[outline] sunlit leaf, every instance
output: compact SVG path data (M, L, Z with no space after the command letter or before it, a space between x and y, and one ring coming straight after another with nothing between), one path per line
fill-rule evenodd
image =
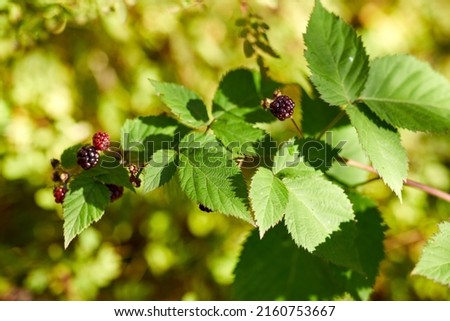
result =
M261 237L262 237L267 230L277 224L282 219L288 200L288 191L282 182L268 169L260 167L252 179L249 195L253 210L254 210Z
M382 121L364 105L349 105L346 111L350 118L352 124L356 129L360 143L375 168L383 180L396 194L402 200L401 193L403 185L403 181L407 178L408 160L406 152L401 143L400 135L397 130L388 124Z
M410 129L414 131L441 132L450 130L450 82L435 71L427 64L409 56L388 56L386 57L378 58L371 62L369 75L361 99L383 120L395 127Z
M76 177L70 185L69 191L66 196L63 204L64 216L64 231L65 247L67 248L71 241L84 230L93 223L98 221L102 216L110 198L110 191L104 184L90 177L84 177Z
M307 49L305 55L312 73L311 79L317 88L323 100L333 105L343 105L354 101L360 94L364 86L368 71L368 58L366 54L361 40L353 29L340 18L325 10L319 1L315 0L315 5L308 24L306 33L304 37Z
M450 286L450 223L444 222L439 225L439 231L425 246L419 261L413 271L414 274L421 275L440 283Z
M185 87L177 84L161 82L152 79L151 82L160 96L162 100L171 111L178 117L180 122L189 126L197 128L206 125L208 122L208 116L205 104L197 94Z
M289 192L289 201L286 208L285 221L288 230L297 245L303 247L311 252L320 244L324 242L332 233L338 230L341 223L352 220L354 217L352 205L344 193L341 188L324 178L322 174L304 165L297 167L297 175L293 176L294 172L289 176L282 180Z

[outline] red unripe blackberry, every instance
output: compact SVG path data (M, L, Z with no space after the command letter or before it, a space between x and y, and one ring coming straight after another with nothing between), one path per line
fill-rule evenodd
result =
M64 187L60 186L56 186L53 191L53 195L56 203L63 203L65 196L67 192L67 189Z
M275 117L282 121L286 119L291 117L293 115L295 104L293 100L289 97L285 95L279 95L275 97L275 98L270 104L270 110Z
M107 186L111 193L110 197L110 201L112 202L116 200L122 196L123 194L124 189L123 186L120 186L112 184L104 184Z
M93 145L95 148L96 149L102 151L107 150L110 146L110 137L108 133L104 132L98 132L94 134L92 138Z
M87 145L82 147L81 147L79 151L77 153L77 162L83 169L87 170L92 168L96 166L99 160L99 154L95 147L91 145Z

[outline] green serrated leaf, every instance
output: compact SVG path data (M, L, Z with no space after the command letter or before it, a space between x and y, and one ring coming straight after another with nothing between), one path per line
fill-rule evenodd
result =
M264 131L254 127L249 123L243 121L239 118L230 114L225 114L213 122L211 127L213 130L215 135L229 151L234 151L239 155L249 155L249 156L257 154L256 143L264 137Z
M333 165L333 161L340 151L340 145L333 147L324 141L310 138L304 138L299 141L298 146L299 151L303 161L312 167L317 170L326 171Z
M93 223L99 220L102 216L106 207L109 203L110 195L109 189L102 183L91 177L81 176L77 176L71 183L63 204L64 218L64 230L65 248L67 248L71 241L84 230Z
M331 237L317 247L313 254L317 255L325 260L337 265L349 268L359 273L370 282L374 282L377 275L379 265L384 256L384 248L383 244L385 227L382 221L381 216L374 202L358 194L350 194L349 197L354 206L355 216L355 220L343 223L340 230L333 233Z
M261 106L261 97L259 92L261 87L259 76L254 72L247 69L237 69L229 72L223 77L213 99L213 105L212 110L214 118L218 118L225 113L230 113L240 118L244 121L253 123L260 122L271 122L275 119L269 112L265 112Z
M167 150L163 149L165 150L160 150L154 153L151 161L147 164L142 173L143 177L143 188L144 192L149 192L165 184L172 178L176 171L176 165L177 153L172 150Z
M360 94L363 89L369 68L368 67L368 58L366 54L361 40L353 29L342 20L333 14L326 11L318 0L316 0L315 5L308 24L306 33L304 37L307 49L305 53L306 58L312 73L311 79L324 100L333 105L342 105L353 102Z
M253 222L252 216L249 212L246 204L247 196L245 183L238 167L233 160L229 161L228 153L216 140L216 145L209 144L199 147L193 147L180 149L178 173L181 188L192 201L202 204L214 211L239 218L251 223Z
M61 155L61 166L67 169L72 168L78 166L77 161L77 157L76 157L78 150L84 145L82 144L76 144L64 150L62 154Z
M347 269L325 261L319 257L310 253L303 249L296 246L283 226L279 224L267 232L264 238L260 239L256 228L250 235L245 242L237 265L235 269L235 280L233 284L233 299L240 300L259 300L263 301L282 300L296 301L301 300L331 300L348 292L356 299L368 299L360 294L373 286L373 282Z
M415 267L412 273L415 274L424 276L437 282L445 285L450 286L450 223L444 222L439 225L439 231L425 246L419 261Z
M330 132L327 132L325 140L333 146L344 143L339 154L340 156L360 162L360 163L368 165L370 163L364 151L361 146L356 130L353 126L349 125L334 129ZM331 176L343 184L349 186L363 183L369 178L369 172L353 167L347 165L340 162L334 162L332 167L327 171L327 175Z
M352 205L341 188L325 179L322 174L304 165L302 171L298 168L298 177L284 177L283 181L289 192L289 201L286 209L285 220L286 226L296 244L303 247L311 252L320 244L324 242L332 233L338 230L341 223L352 220L354 216Z
M274 174L276 174L283 170L287 168L294 167L300 162L300 154L298 149L298 145L296 145L294 139L291 139L282 143L279 148L274 158L272 170Z
M135 190L129 179L129 173L127 169L115 159L110 159L107 156L103 155L100 159L97 166L81 173L77 177L84 178L91 178L101 182L105 184L112 184L125 187L133 191Z
M249 195L259 229L261 238L264 234L269 228L274 226L282 219L288 200L288 191L282 182L268 169L260 167L252 179Z
M401 143L401 137L397 130L380 119L364 105L350 105L345 109L350 118L352 124L356 129L361 146L365 151L373 166L383 180L395 193L401 201L401 192L403 185L403 181L407 178L408 164L408 160L406 152Z
M139 164L143 164L149 161L154 152L163 148L169 148L177 144L182 136L187 132L187 128L181 125L175 120L163 115L153 116L141 117L133 119L127 119L121 129L121 147L126 152L125 156L129 163Z
M376 59L371 64L369 75L361 99L383 120L395 127L404 128L415 131L434 132L450 131L450 84L447 79L437 73L427 64L409 56L388 56Z
M150 80L152 84L160 96L165 105L170 109L172 113L179 117L179 121L184 124L191 127L197 128L208 125L209 118L206 107L201 98L195 93L186 87L172 83L161 82L154 80Z

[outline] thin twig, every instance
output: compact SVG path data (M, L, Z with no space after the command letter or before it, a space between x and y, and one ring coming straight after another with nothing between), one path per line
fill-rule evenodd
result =
M299 134L299 138L301 139L303 138L303 134L301 130L292 117L291 120Z
M326 127L320 132L316 138L319 139L331 128L337 124L345 114L345 112L346 111L342 110L341 111Z
M416 188L421 190L429 194L444 200L450 203L450 194L446 192L440 190L409 179L404 179L404 185ZM377 171L371 166L363 164L351 159L347 159L342 157L338 157L338 161L346 164L353 167L361 169L379 175Z
M431 195L435 196L444 200L450 203L450 194L440 190L409 179L406 179L403 184L420 189Z

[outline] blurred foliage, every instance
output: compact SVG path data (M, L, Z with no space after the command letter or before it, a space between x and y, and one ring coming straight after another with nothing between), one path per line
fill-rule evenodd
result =
M302 37L313 3L307 0L202 1L186 0L157 1L149 0L0 0L0 299L83 300L213 300L229 299L234 267L249 227L232 218L201 212L180 193L176 185L171 183L147 195L138 190L137 194L128 193L108 209L103 219L81 235L67 250L63 250L61 207L53 203L50 160L69 146L89 140L94 131L103 129L119 140L119 131L126 118L159 114L164 111L148 79L180 83L210 100L222 75L229 69L244 66L257 69L261 62L245 56L242 29L236 21L253 13L271 28L264 31L279 59L262 50L258 52L271 77L282 83L298 84L308 91ZM437 223L450 217L450 205L416 190L405 187L402 204L380 182L376 181L359 188L377 201L388 228L385 243L387 257L383 262L372 299L395 300L450 300L450 289L410 273L426 240L437 231ZM410 53L432 63L433 67L450 79L450 23L446 15L450 10L450 4L444 0L384 0L330 1L323 3L358 29L368 47L367 51L372 58L383 54ZM450 141L448 136L435 136L402 132L403 142L408 151L411 178L444 190L450 190ZM272 125L282 139L293 135L290 124Z

